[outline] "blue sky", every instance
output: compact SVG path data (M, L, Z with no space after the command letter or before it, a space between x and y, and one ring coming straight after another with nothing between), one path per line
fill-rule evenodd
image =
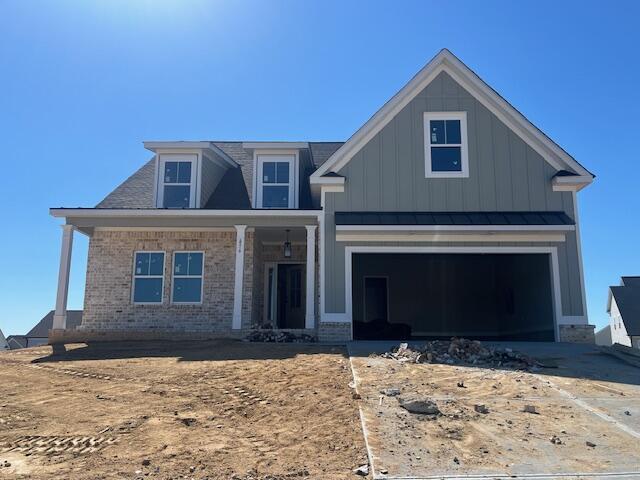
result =
M608 285L618 283L620 275L640 274L638 246L640 201L639 189L640 165L636 143L640 129L640 53L640 2L476 1L253 1L63 1L0 0L0 146L2 150L0 200L3 223L0 250L4 274L0 276L0 328L7 334L25 333L55 302L61 231L59 221L48 216L49 206L93 206L151 156L142 146L142 140L250 139L255 140L345 140L441 48L448 48L597 176L596 183L579 194L590 322L602 326L606 321L605 305ZM87 239L76 234L68 308L82 308Z

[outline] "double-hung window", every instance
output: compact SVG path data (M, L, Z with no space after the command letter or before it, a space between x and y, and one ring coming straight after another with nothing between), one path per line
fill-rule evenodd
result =
M202 303L203 282L203 268L204 252L175 252L173 264L172 299L172 303L198 304Z
M158 206L162 208L195 208L195 195L197 155L160 155L158 195Z
M424 117L425 155L425 173L426 177L452 178L469 176L467 142L467 131L466 112L425 112Z
M295 175L296 155L285 155L268 154L257 156L257 208L276 208L280 209L295 208L296 203L295 192Z
M163 299L164 259L164 252L153 252L137 251L134 255L133 288L132 297L134 303L141 304L161 304Z

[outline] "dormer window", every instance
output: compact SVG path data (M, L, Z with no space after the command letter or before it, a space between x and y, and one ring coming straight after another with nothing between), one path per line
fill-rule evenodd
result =
M197 166L197 155L164 155L160 155L158 195L158 206L162 208L195 208L195 198Z
M267 154L256 154L256 161L257 178L256 187L256 208L262 208L285 209L297 207L296 175L297 167L297 154L292 153L282 154L269 153Z
M466 122L466 112L426 112L424 116L425 154L425 177L448 178L468 177L467 127Z

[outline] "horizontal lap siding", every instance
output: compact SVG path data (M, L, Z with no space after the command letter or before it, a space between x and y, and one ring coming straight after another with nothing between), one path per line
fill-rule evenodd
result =
M563 211L574 218L572 193L568 192L553 192L552 178L556 170L470 94L443 72L406 106L338 172L346 177L345 193L327 193L325 208L325 271L326 311L330 313L345 312L344 285L344 242L335 243L335 211ZM424 111L467 111L469 177L449 179L437 178L425 178L423 115ZM563 315L582 315L582 296L576 235L572 232L566 235L566 242L553 245L558 247ZM526 246L520 242L513 246Z

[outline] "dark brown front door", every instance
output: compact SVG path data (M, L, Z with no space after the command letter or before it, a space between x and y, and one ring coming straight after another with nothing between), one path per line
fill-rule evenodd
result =
M304 265L294 264L278 264L278 328L304 328L305 305L304 292Z

